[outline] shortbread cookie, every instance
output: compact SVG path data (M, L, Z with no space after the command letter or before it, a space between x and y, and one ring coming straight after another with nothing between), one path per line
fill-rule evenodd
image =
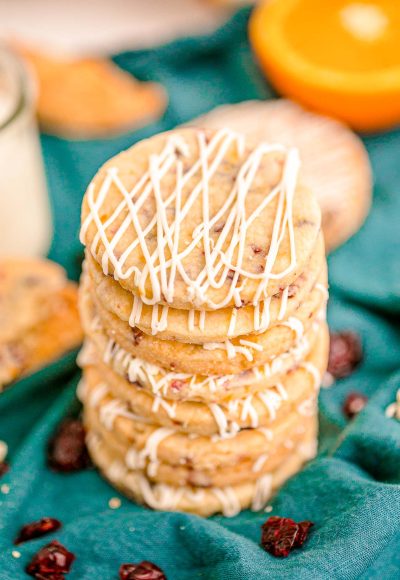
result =
M60 357L72 349L77 348L82 341L82 334L77 305L77 287L71 283L65 287L49 295L47 299L47 316L38 321L35 325L27 328L23 335L15 339L2 342L0 346L0 390L12 382L41 368Z
M141 127L160 118L166 109L167 101L166 93L160 84L140 82L107 59L84 59L56 58L21 47L17 47L36 73L39 89L37 111L40 124L44 131L72 138L90 139L107 136Z
M164 484L152 485L144 475L137 471L128 469L122 461L116 460L103 441L96 433L87 438L88 449L93 460L106 478L126 495L136 501L147 504L150 508L166 511L181 511L193 513L206 517L221 511L226 517L231 517L239 513L242 509L251 508L256 511L262 509L274 491L299 470L309 458L307 441L300 445L281 466L272 473L263 475L258 481L225 488L210 488L202 489L186 486L172 486Z
M213 129L226 127L242 132L255 140L281 143L289 147L298 147L302 162L301 175L304 182L316 195L322 209L322 226L328 252L344 242L359 229L365 219L371 204L372 180L370 164L367 153L360 139L348 128L339 122L308 111L291 101L280 99L265 101L249 101L238 104L222 106L193 121L189 125Z
M201 402L185 401L174 401L159 394L153 395L136 384L132 384L120 377L104 364L84 368L84 379L90 385L104 393L104 407L114 412L113 402L115 398L124 403L127 412L140 419L167 427L201 435L230 434L240 429L266 426L277 417L282 417L298 407L305 401L313 397L319 389L321 373L326 369L328 350L327 332L325 329L312 352L305 361L282 377L280 382L263 390L246 393L244 397L233 396L229 399L206 404Z
M92 180L83 199L81 239L106 274L112 274L124 288L139 296L147 305L162 304L185 309L197 308L210 310L258 303L293 283L305 269L315 246L320 227L320 211L313 193L298 184L299 159L295 149L286 149L279 145L246 145L244 137L229 130L208 131L186 128L158 135L141 142L107 162Z
M99 387L84 380L79 383L78 393L80 399L84 404L84 420L87 431L98 432L105 440L114 439L126 449L127 459L130 464L137 460L137 467L154 472L156 467L150 463L165 464L177 467L185 466L197 472L206 472L215 469L232 467L242 460L251 465L256 473L260 465L260 456L272 454L275 447L284 443L289 450L293 448L292 437L302 436L308 424L316 424L317 412L315 396L306 404L301 404L291 413L275 418L268 427L241 430L228 436L202 436L195 434L188 434L184 432L135 419L118 400L112 400L116 410L112 415L112 404L105 410L103 402L108 397Z
M197 374L237 374L254 367L269 363L274 358L288 351L319 318L324 315L326 306L326 292L322 292L319 287L313 289L298 309L295 316L279 322L261 334L239 337L219 343L208 343L200 345L163 340L147 335L123 322L93 299L87 280L83 279L81 283L80 304L83 321L88 319L89 323L84 322L84 326L90 328L90 322L97 313L106 334L132 355L140 358L150 363L178 372ZM326 272L320 283L326 289Z
M99 320L94 319L92 324L86 328L87 338L84 347L79 355L78 362L81 367L94 366L102 362L108 366L120 376L132 383L137 383L148 392L174 400L189 400L210 403L228 399L233 396L242 397L247 394L265 389L280 381L283 375L300 364L307 357L317 340L321 340L321 331L324 332L324 323L314 324L290 350L261 367L255 367L239 374L223 375L219 374L209 375L196 375L169 371L131 355L113 340L109 339L101 327Z
M194 465L190 458L183 457L175 464L168 460L163 462L157 453L157 445L152 442L165 438L165 429L157 429L143 449L139 449L129 444L129 440L122 440L119 433L109 431L99 423L98 416L90 417L88 412L85 416L85 427L88 433L94 433L100 436L106 443L107 447L114 457L126 465L130 469L139 471L148 478L151 483L164 483L175 486L218 487L241 484L247 481L255 481L261 476L275 469L292 454L294 449L306 439L316 436L316 415L301 418L303 422L299 423L299 416L279 438L274 439L274 444L269 446L268 453L265 449L257 458L236 455L235 460L218 462L218 457L213 465L210 461L207 468Z
M201 344L207 342L220 342L226 339L254 333L261 333L278 321L294 316L296 311L317 282L318 275L325 269L325 257L323 240L321 235L306 270L288 287L255 307L251 305L240 308L229 308L211 311L191 310L178 310L170 307L148 306L131 293L125 290L110 276L104 276L100 268L87 251L87 270L92 281L93 292L101 305L119 318L149 335L156 335L161 339Z

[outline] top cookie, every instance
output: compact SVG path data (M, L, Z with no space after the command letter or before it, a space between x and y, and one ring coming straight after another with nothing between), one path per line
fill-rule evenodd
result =
M264 143L256 145L246 144L245 137L226 129L205 131L193 128L185 128L158 135L141 142L107 162L99 171L89 186L83 201L81 239L106 274L112 274L124 288L139 296L145 304L162 304L184 309L197 308L208 310L258 303L292 283L305 268L315 245L320 226L320 210L314 194L298 184L299 158L296 150Z

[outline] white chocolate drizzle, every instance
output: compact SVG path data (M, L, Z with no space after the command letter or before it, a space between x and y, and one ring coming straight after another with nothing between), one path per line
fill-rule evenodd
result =
M297 409L299 414L306 417L310 417L315 415L317 411L316 408L316 400L315 396L313 396L303 401L298 405Z
M128 468L134 470L143 469L146 465L146 461L148 460L147 472L150 477L155 477L157 472L159 463L158 454L158 448L160 443L171 435L172 435L176 432L172 429L161 427L157 429L149 436L143 449L139 451L136 447L131 447L126 454L125 461Z
M259 511L264 508L267 502L271 495L272 489L272 478L270 474L265 474L256 481L253 498L251 506L252 511Z
M169 372L160 367L133 356L117 344L113 339L108 339L103 355L104 364L113 364L114 368L120 365L131 383L137 382L143 385L150 385L153 393L167 395L174 382L183 383L194 391L207 387L211 392L215 392L239 376L237 375L211 375L204 377L187 373ZM253 380L259 381L265 378L270 378L281 372L287 359L293 356L293 365L301 361L309 350L309 342L306 336L303 336L290 351L274 358L271 362L252 369L249 375L249 383Z
M209 203L209 183L223 161L230 147L235 146L240 157L244 155L244 137L226 128L216 132L207 144L204 132L199 130L197 134L199 157L186 172L181 156L189 156L188 146L180 134L171 134L160 154L150 156L148 168L129 192L122 182L115 167L108 168L103 182L96 193L94 183L90 183L86 196L89 212L81 227L80 240L85 244L89 225L95 225L96 233L89 249L95 259L99 259L99 243L103 248L101 263L104 274L108 274L111 263L115 280L125 280L133 276L135 286L144 303L154 305L163 301L172 304L175 296L175 281L178 273L187 288L188 298L195 307L204 305L212 309L223 308L233 301L236 306L241 306L241 293L248 279L257 280L258 284L253 297L254 306L267 296L267 289L270 279L282 279L297 267L293 220L293 201L300 164L298 150L262 143L244 159L227 198L218 211L211 217ZM264 272L252 273L243 269L244 251L248 229L266 207L276 198L277 204L270 247L266 257ZM248 217L245 210L246 198L255 179L263 157L271 153L285 153L281 179ZM184 249L180 249L181 225L198 198L202 205L202 222L192 231L192 239ZM194 280L186 270L183 262L200 243L204 252L205 266ZM290 247L290 265L280 272L272 272L286 231ZM111 187L120 193L122 199L106 221L102 222L100 214ZM138 214L152 193L156 206L155 214L143 229ZM215 303L207 294L208 288L221 288L233 271L231 285L224 298ZM172 193L164 200L162 193L162 179L168 172L175 175L176 185ZM131 244L119 256L115 248L130 226L136 234ZM144 268L126 265L131 253L139 246L145 261ZM200 173L200 179L184 199L182 193L189 180ZM157 246L152 253L147 244L146 236L156 232ZM216 225L223 217L224 223L216 241L210 235ZM169 208L174 209L174 219L169 224L166 213ZM151 287L151 297L146 296L145 288L149 280ZM239 287L239 276L246 280Z
M89 407L97 407L100 402L108 393L108 388L106 384L104 383L98 383L91 391L86 401Z
M265 453L259 456L253 464L252 469L253 472L257 473L261 471L265 463L269 456L269 454Z
M235 436L240 429L236 422L229 422L224 411L218 404L214 403L210 403L208 406L210 410L213 415L219 431L219 436L222 438L230 438Z
M185 490L181 488L159 483L153 485L143 476L139 476L139 488L144 500L151 508L164 511L172 511L176 510L179 503L183 497Z
M259 427L257 430L264 435L268 442L273 440L273 432L272 430L265 427Z
M205 350L225 350L227 354L228 359L234 359L238 354L242 354L249 362L253 361L253 356L252 351L248 348L244 346L240 346L234 345L230 340L226 340L223 342L213 342L205 343L202 345Z
M304 361L299 365L300 367L305 369L312 377L314 382L314 386L315 390L319 390L321 383L321 374L317 367L312 363L308 361Z
M329 292L327 288L324 284L320 283L316 283L315 288L319 290L325 299L326 300L328 300L329 296Z
M270 315L271 297L268 297L254 306L253 327L254 333L260 333L264 332L269 328L270 322ZM170 311L169 306L162 306L156 304L151 306L150 330L153 336L168 329L168 318ZM187 328L189 332L193 332L197 326L200 331L204 331L205 327L207 311L203 310L189 309L187 312ZM133 303L131 313L128 320L129 325L133 328L140 327L140 323L143 315L143 303L139 296L134 295ZM232 307L227 333L227 338L236 337L236 328L239 308ZM289 286L281 292L278 320L283 320L287 309ZM327 292L321 283L321 287Z
M78 383L76 390L76 395L78 399L81 403L84 403L86 395L87 390L87 386L86 383L82 377Z
M176 416L176 408L177 404L176 402L172 403L168 403L162 396L158 395L157 394L154 398L152 406L152 412L157 413L158 410L160 406L165 410L167 414L170 419L174 419Z
M282 293L280 308L278 315L278 319L279 321L283 320L284 317L286 312L288 299L289 290L289 286L288 286L286 287L285 287Z
M228 486L229 487L220 488L214 487L209 490L213 493L220 503L222 507L222 512L224 516L228 517L232 517L238 514L241 510L241 505L239 501L233 488Z
M241 429L236 422L229 419L229 415L235 414L239 414L240 421L244 423L250 417L250 427L255 428L259 427L259 415L254 405L256 397L261 401L268 411L271 420L275 420L277 411L280 408L282 401L287 400L288 396L283 386L279 383L264 392L260 392L255 394L251 394L244 398L231 400L228 404L227 412L219 405L215 403L208 404L209 409L213 415L219 431L220 438L228 438L233 436Z
M289 317L288 321L282 322L281 321L281 325L286 326L293 330L295 332L297 341L298 340L300 340L304 333L304 328L302 323L298 318L294 317Z

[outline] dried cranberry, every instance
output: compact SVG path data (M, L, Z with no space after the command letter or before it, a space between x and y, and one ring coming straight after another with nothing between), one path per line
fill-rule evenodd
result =
M219 222L214 226L213 231L216 233L221 233L224 227L226 222Z
M54 470L60 472L72 472L81 470L85 468L89 465L89 458L85 442L85 432L81 421L76 419L66 419L61 423L52 439L50 440L48 448L48 465Z
M263 252L263 249L259 246L255 245L257 244L252 243L251 246L252 249L255 254L258 254Z
M133 339L133 344L136 346L138 346L143 338L143 333L140 329L136 328L134 328L132 329Z
M119 575L121 580L166 580L166 576L160 568L151 562L147 561L143 561L138 564L131 564L129 563L120 565Z
M309 521L298 522L299 529L295 540L295 547L301 547L306 540L311 527L313 526L313 523Z
M184 387L185 383L183 380L175 379L176 380L172 380L170 384L171 390L175 391L179 391Z
M9 471L9 467L8 463L4 462L0 462L0 477L1 477Z
M75 558L74 554L70 552L61 544L55 540L40 549L26 568L26 572L30 575L40 579L42 578L48 580L63 580L63 573L68 573Z
M361 393L357 392L351 392L346 398L343 405L343 412L347 418L351 419L355 417L365 406L368 400L366 396Z
M44 517L37 521L29 523L22 527L17 538L15 539L14 544L19 544L35 538L40 537L49 533L53 532L57 530L61 527L61 522L55 518Z
M297 523L294 520L277 516L272 516L262 525L262 535L261 544L266 551L277 557L287 557L293 549L301 546L307 538L309 530L313 523L308 521Z
M336 379L345 377L351 374L360 362L362 359L362 349L360 339L356 333L349 331L346 331L338 333L331 333L330 338L330 349L328 367L328 372L332 374Z

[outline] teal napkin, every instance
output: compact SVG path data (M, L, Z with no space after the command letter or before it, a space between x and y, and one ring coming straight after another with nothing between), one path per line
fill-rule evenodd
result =
M328 319L333 329L350 329L360 333L365 353L364 361L354 374L320 393L320 455L286 485L272 501L274 514L313 521L315 525L307 543L285 559L275 559L260 548L260 526L270 514L245 512L230 520L219 515L207 520L184 514L155 512L127 501L108 485L93 469L70 475L52 474L45 465L46 441L64 415L80 411L74 393L79 376L71 361L71 356L25 380L0 396L0 438L10 443L12 469L0 482L9 486L9 493L0 493L0 579L11 580L24 577L23 567L37 550L55 536L77 556L68 578L83 580L117 580L119 564L147 559L159 565L171 580L343 579L398 579L400 566L400 422L385 417L385 409L394 399L400 384L400 162L400 130L365 138L375 176L374 207L365 225L353 239L330 257L331 298ZM272 91L260 75L249 48L246 35L248 11L240 12L222 28L210 36L182 40L157 49L116 55L115 62L141 79L160 81L168 91L170 103L163 119L145 129L110 140L72 142L44 135L42 140L55 222L55 234L50 256L66 267L71 277L79 277L82 249L77 239L81 198L88 182L101 163L120 150L149 135L170 128L223 103L272 96ZM12 541L21 525L44 516L58 517L64 526L57 534L18 546L21 558L12 557ZM341 408L345 397L352 390L362 391L370 398L366 407L351 423L344 418ZM110 497L120 496L123 504L116 511L107 507Z

